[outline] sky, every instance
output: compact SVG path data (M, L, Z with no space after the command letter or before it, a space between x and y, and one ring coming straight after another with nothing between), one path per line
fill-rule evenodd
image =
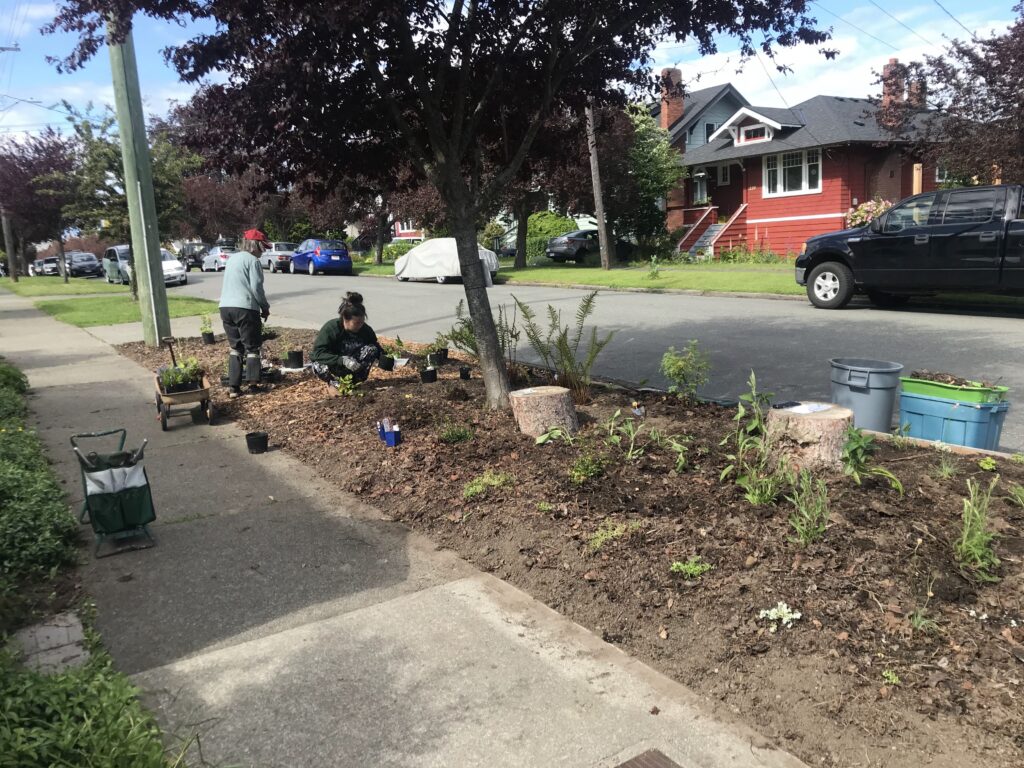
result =
M837 59L829 62L813 45L779 50L776 61L791 68L782 74L763 55L742 65L734 42L724 38L716 55L704 57L697 52L695 43L667 41L654 50L654 67L679 66L688 88L697 89L731 81L754 106L791 106L815 95L868 96L878 92L875 74L892 56L906 62L940 52L950 39L968 37L966 29L981 35L1003 31L1013 19L1014 0L876 0L812 0L810 9L820 28L831 28L834 37L828 45L839 50ZM48 125L66 126L60 102L66 100L77 107L113 105L108 53L103 48L82 71L60 75L45 57L66 55L73 47L73 39L66 35L43 35L39 28L54 17L54 3L48 0L0 0L0 46L18 45L20 52L0 52L0 136L40 131ZM162 116L174 101L186 101L195 87L180 82L175 72L163 62L162 49L180 43L208 27L174 25L141 17L136 20L135 41L145 112Z

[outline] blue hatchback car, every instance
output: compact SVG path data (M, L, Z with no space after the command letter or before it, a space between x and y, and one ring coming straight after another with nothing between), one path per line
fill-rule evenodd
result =
M319 273L335 273L347 275L353 275L352 261L346 244L342 239L310 238L304 241L294 250L290 264L290 273L307 272L310 276Z

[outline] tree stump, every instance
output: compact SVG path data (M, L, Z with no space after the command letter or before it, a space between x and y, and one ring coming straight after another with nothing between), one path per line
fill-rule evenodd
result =
M570 434L576 434L580 428L570 390L564 387L550 386L540 386L514 391L509 394L511 408L520 431L533 437L537 437L554 427L558 427Z
M778 452L787 458L794 469L835 469L841 467L841 454L846 441L846 430L853 425L853 412L849 409L830 403L804 403L794 409L773 409L769 412L767 422L767 433L776 443Z

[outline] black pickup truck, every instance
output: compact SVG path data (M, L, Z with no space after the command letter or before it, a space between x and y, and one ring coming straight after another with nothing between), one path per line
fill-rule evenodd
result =
M934 191L907 198L864 226L809 238L795 263L796 283L806 287L809 301L818 308L835 309L844 307L856 292L863 292L877 306L892 306L905 302L911 295L958 292L980 292L1024 295L1024 187L1017 185L997 185Z

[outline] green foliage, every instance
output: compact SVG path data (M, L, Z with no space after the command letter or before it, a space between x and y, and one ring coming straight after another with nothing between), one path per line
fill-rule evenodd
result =
M463 499L470 500L486 493L492 488L497 488L509 485L512 481L512 476L505 473L497 473L487 469L483 474L474 478L465 484L463 488Z
M546 514L554 511L554 505L548 502L544 501L537 502L537 511L541 512Z
M550 237L528 237L526 250L527 260L527 264L531 266L537 266L550 262L546 255L546 247Z
M885 683L891 686L897 686L902 682L896 672L890 669L885 669L882 673L882 678Z
M383 353L387 356L394 358L407 357L406 353L407 351L404 343L400 336L396 336L394 342L382 344Z
M963 500L962 526L960 536L954 545L954 556L962 567L971 571L979 580L991 582L999 580L992 572L1001 564L991 547L996 536L989 528L989 506L992 493L1000 478L995 476L985 491L972 479L968 479L967 484L969 497Z
M728 464L721 473L720 481L734 474L736 484L744 490L744 497L755 506L773 503L787 486L793 481L785 459L774 455L774 442L765 430L767 412L770 407L772 393L758 393L755 374L752 370L748 382L751 391L740 396L736 414L733 419L738 425L732 438L735 452L727 455ZM731 439L728 435L721 443L726 444Z
M789 256L777 254L765 248L762 242L758 242L752 250L744 243L719 250L716 254L715 261L721 263L740 263L763 264L787 263L793 261Z
M200 316L200 333L212 333L213 328L210 316L208 314L204 314Z
M598 291L592 291L581 300L575 315L575 327L563 326L561 312L548 304L548 328L545 334L538 325L534 311L515 296L512 296L524 319L524 330L531 347L546 367L554 370L559 384L570 389L576 402L587 403L590 398L591 370L599 354L612 339L614 332L610 332L602 339L598 338L596 327L592 327L585 355L582 360L578 359L578 353L584 334L584 326L587 319L593 312Z
M660 268L661 270L659 259L657 255L652 255L650 259L647 276L648 279L653 280L657 280L660 276Z
M574 444L575 440L574 436L564 428L555 426L550 428L536 438L535 445L543 445L556 440L561 440L565 442L570 446Z
M613 415L602 426L606 433L605 441L606 445L622 448L627 461L637 460L645 454L645 448L637 443L644 427L643 422L639 423L631 417L620 421L621 411L617 409Z
M978 460L977 463L978 467L984 471L993 472L999 468L994 458L987 456Z
M691 339L684 352L677 352L674 347L670 347L663 355L660 367L661 372L672 384L668 390L676 395L681 399L691 401L696 398L697 389L707 383L710 364L709 357L698 349L698 342Z
M909 437L910 424L904 424L894 430L890 439L890 443L895 450L902 452L910 449L913 445L913 439Z
M865 433L860 429L851 426L847 429L846 438L840 458L844 469L844 473L852 478L857 485L861 485L865 476L876 476L885 479L893 490L897 491L901 498L905 492L901 481L891 472L885 468L872 464L872 457L875 449L874 437Z
M830 517L828 491L825 482L819 479L815 480L807 470L801 470L792 490L792 495L785 497L792 503L794 508L789 517L789 522L796 534L796 540L804 546L807 546L820 538L826 530Z
M28 383L27 379L22 372L15 367L5 362L0 357L0 390L7 390L16 394L24 394L28 389Z
M490 220L484 227L478 236L478 240L479 244L488 249L495 250L495 241L505 235L506 231L504 227L495 220Z
M1024 507L1024 487L1019 484L1012 484L1008 490L1009 500L1021 507Z
M938 623L933 619L928 616L926 607L921 607L912 612L909 617L909 623L914 631L932 633L939 631Z
M664 449L666 448L675 455L675 461L673 470L677 473L683 472L686 468L688 460L689 444L689 438L684 435L667 435L656 429L652 428L650 431L651 440L658 447Z
M1016 464L1024 464L1024 453L1018 453L1011 454L1011 461Z
M361 390L361 382L355 380L351 374L333 378L333 385L337 390L339 395L345 397L362 397L363 393Z
M604 461L599 457L585 452L574 461L569 470L569 477L571 482L576 485L582 485L590 479L602 475L604 470Z
M450 343L454 348L476 359L479 359L479 347L472 319L466 309L464 300L460 300L456 307L456 322L447 333L438 335L438 340L443 342L446 346ZM517 349L521 333L519 329L516 309L514 306L509 312L503 305L499 305L495 325L499 346L507 367L510 371L515 367L517 360Z
M446 423L442 428L439 434L439 440L446 444L455 444L468 441L472 439L474 435L473 430L469 427L465 425L459 424Z
M393 242L384 246L383 251L383 260L386 262L393 262L410 251L420 243Z
M190 357L177 364L160 370L159 375L160 381L164 391L168 391L170 387L188 384L200 384L204 371L196 357Z
M937 476L942 479L951 479L956 475L957 471L956 463L953 457L947 453L941 453L939 459L939 464L936 471Z
M687 580L692 580L701 578L703 574L713 569L713 565L704 561L700 555L692 556L685 562L675 561L670 565L670 572L674 574L678 574Z
M166 757L157 721L139 703L138 690L126 675L116 671L107 655L94 649L92 659L83 666L47 676L18 666L9 652L0 653L0 699L5 703L0 721L0 764L20 768L50 768L54 766L122 766L134 768L171 768L182 763Z
M597 552L610 542L622 537L632 530L637 530L640 526L640 522L635 522L627 526L625 523L616 524L606 518L599 526L596 532L592 535L588 541L588 545L591 552Z
M529 238L542 238L546 241L551 238L562 235L578 229L575 221L551 211L540 211L529 215L527 230Z
M666 214L659 205L687 174L680 151L672 147L668 132L662 129L643 105L631 105L626 112L632 126L632 140L628 150L628 177L632 194L622 194L613 207L615 216L614 227L618 232L631 234L642 240L655 237L665 232Z

